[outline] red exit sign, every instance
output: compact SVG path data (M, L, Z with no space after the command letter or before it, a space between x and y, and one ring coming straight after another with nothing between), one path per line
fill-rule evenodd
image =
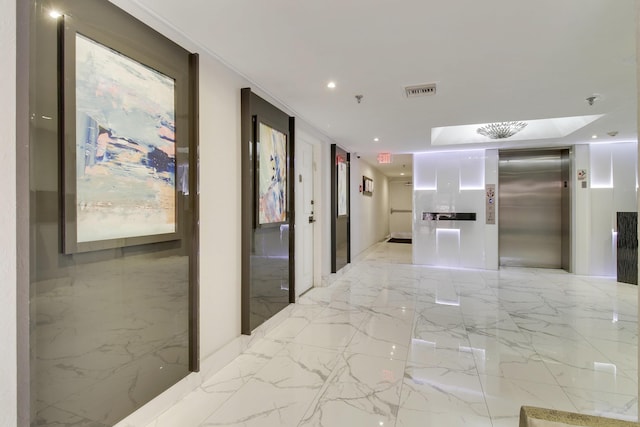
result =
M392 163L392 157L391 153L379 153L377 157L378 163L381 164L388 164Z

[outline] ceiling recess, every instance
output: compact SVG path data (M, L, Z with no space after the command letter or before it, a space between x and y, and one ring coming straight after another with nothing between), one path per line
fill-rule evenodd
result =
M426 96L435 95L436 93L436 83L429 83L427 84L415 85L411 86L407 86L403 89L405 89L405 94L407 98Z

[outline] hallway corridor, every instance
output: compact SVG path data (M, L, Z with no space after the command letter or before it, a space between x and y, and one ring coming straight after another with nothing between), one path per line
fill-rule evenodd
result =
M517 427L520 406L525 404L633 420L637 420L637 287L606 278L581 277L554 270L508 268L498 271L444 269L410 265L411 245L379 243L329 287L311 289L290 311L290 316L217 374L150 425L154 427L197 426L360 426Z

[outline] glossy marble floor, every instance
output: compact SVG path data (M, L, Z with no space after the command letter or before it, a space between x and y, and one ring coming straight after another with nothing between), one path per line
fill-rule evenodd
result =
M507 268L497 272L430 268L410 265L411 245L380 243L329 287L314 289L302 297L287 319L197 390L152 423L152 427L179 426L397 426L470 426L517 427L519 406L525 404L633 420L637 420L637 288L606 278L586 278L555 270Z

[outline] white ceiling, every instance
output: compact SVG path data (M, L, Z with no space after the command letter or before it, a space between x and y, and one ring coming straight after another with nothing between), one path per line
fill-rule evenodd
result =
M637 140L636 40L636 0L327 0L132 0L156 15L251 81L343 147L372 160L377 152L408 153L443 149L442 145L431 147L431 128L515 120L530 120L603 114L600 118L567 136L554 139L466 144L458 148L550 146L592 142L594 133L601 140ZM406 99L403 86L437 82L437 95ZM593 107L584 99L599 94ZM338 85L332 91L325 86L331 79ZM611 131L619 131L615 139L606 134ZM364 95L359 105L354 95Z

